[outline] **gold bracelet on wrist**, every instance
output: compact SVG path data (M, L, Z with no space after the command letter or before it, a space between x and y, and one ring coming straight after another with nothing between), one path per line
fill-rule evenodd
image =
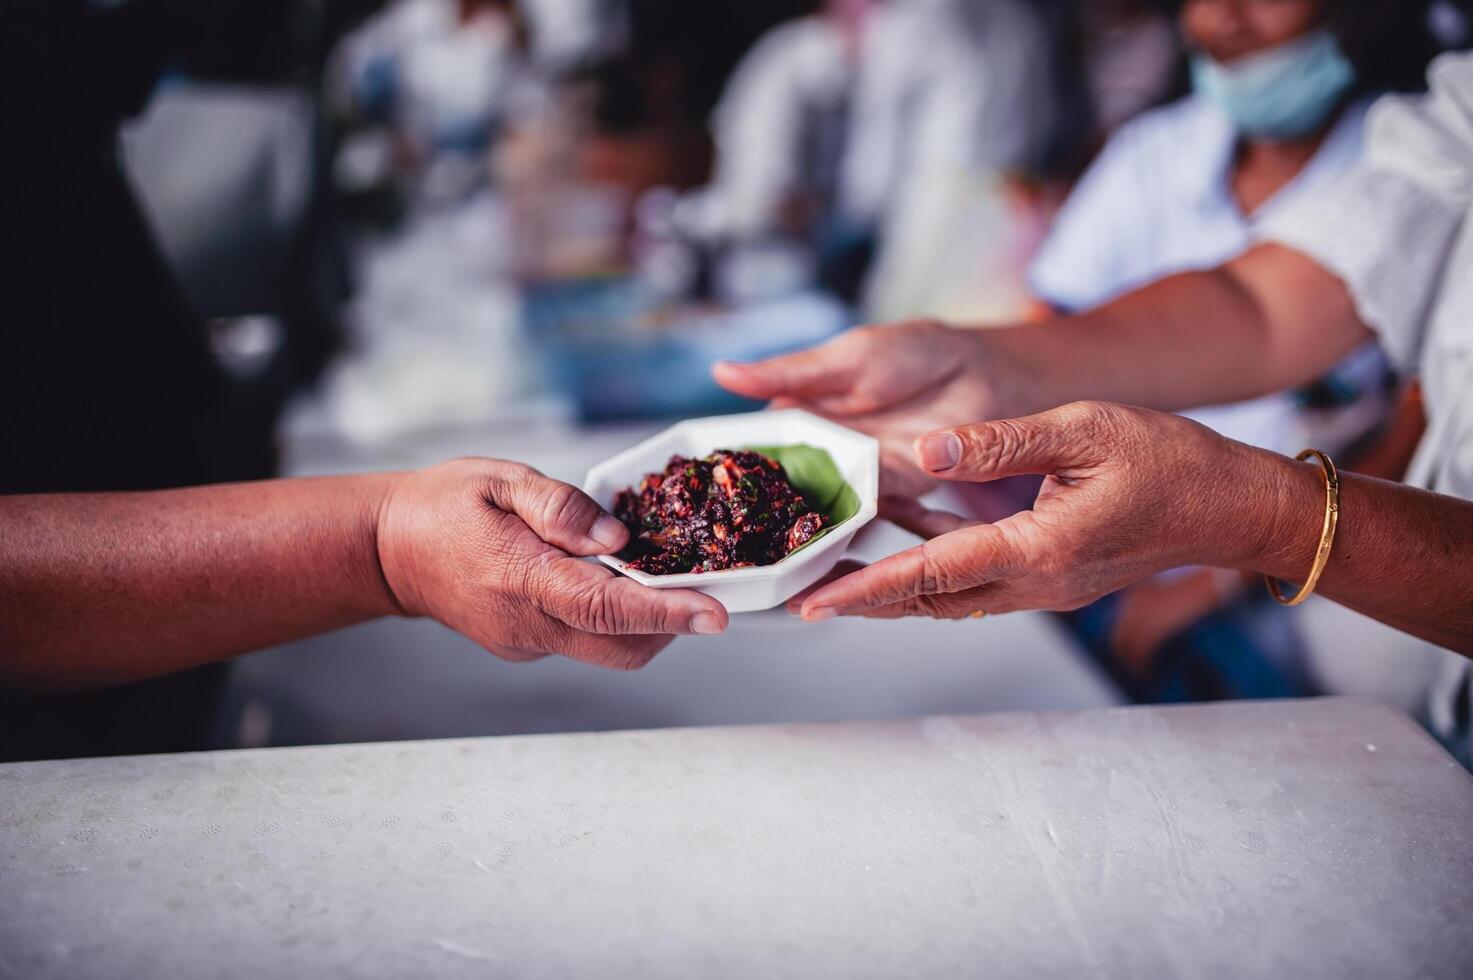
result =
M1306 449L1295 458L1302 462L1314 458L1318 460L1324 475L1326 487L1326 504L1321 536L1310 572L1304 584L1290 597L1285 596L1277 580L1269 576L1265 576L1266 585L1274 599L1284 606L1297 606L1313 594L1330 560L1340 513L1340 491L1338 471L1330 457L1324 452L1314 449Z

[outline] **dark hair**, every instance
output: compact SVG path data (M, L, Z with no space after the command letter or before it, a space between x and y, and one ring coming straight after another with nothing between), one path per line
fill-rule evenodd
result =
M1361 91L1415 91L1425 88L1427 66L1440 51L1429 26L1429 12L1434 0L1330 0L1329 25L1338 38L1345 54L1356 67Z
M1357 69L1358 89L1361 93L1392 91L1415 91L1425 88L1427 66L1440 50L1429 25L1430 10L1437 0L1327 0L1329 27L1338 39L1344 52ZM1161 7L1175 16L1189 0L1161 0Z

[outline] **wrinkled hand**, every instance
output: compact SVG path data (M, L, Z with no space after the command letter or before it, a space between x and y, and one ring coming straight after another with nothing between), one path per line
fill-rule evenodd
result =
M802 407L878 438L881 442L885 492L913 496L923 493L935 482L913 465L910 446L919 435L938 427L997 415L1003 404L995 385L985 380L981 369L990 358L981 331L957 330L931 320L857 329L814 349L753 364L718 363L713 370L717 382L735 393L783 407ZM1006 370L987 370L988 376L1007 376Z
M405 476L396 483L379 514L380 564L390 590L406 614L434 618L507 660L522 661L557 653L604 667L633 670L646 664L678 634L721 632L729 622L725 608L714 599L689 590L652 590L578 557L617 552L627 542L627 529L582 492L523 465L487 459L460 459Z
M912 502L888 500L884 511L892 521L929 540L923 544L819 587L802 600L801 613L812 622L846 614L888 618L914 615L947 618L1030 609L1072 610L1157 571L1192 564L1246 568L1277 533L1253 518L1276 510L1269 505L1291 479L1280 458L1225 439L1205 427L1176 416L1102 403L1078 403L1026 418L974 424L928 434L915 444L917 464L941 480L984 482L1028 473L1046 476L1032 509L989 525L927 510Z

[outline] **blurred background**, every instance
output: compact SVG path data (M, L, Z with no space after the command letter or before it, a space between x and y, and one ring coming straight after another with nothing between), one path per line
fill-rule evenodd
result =
M1190 10L1240 6L1232 0L153 0L18 2L15 56L29 58L22 120L82 147L105 146L131 205L110 211L89 194L97 173L47 158L8 178L6 193L43 230L84 209L87 232L62 243L78 274L50 297L105 325L85 356L105 362L96 382L138 409L154 453L169 450L157 427L172 411L128 373L163 293L178 331L203 340L210 364L178 365L184 388L209 375L220 407L205 433L216 479L414 468L466 453L517 459L575 483L591 465L679 418L750 409L710 383L712 360L757 358L817 344L856 324L932 316L967 325L1047 321L1170 271L1218 262L1243 246L1255 207L1217 189L1244 149L1189 91ZM1108 620L1035 614L964 623L834 623L805 628L777 613L738 617L725 637L679 641L643 672L622 676L555 660L510 666L429 622L381 621L242 659L223 676L215 742L233 746L683 725L856 718L1355 690L1417 709L1417 665L1395 664L1396 636L1312 607L1294 623L1267 612L1236 583L1184 574L1132 595ZM1272 0L1328 17L1364 80L1277 188L1355 159L1363 104L1382 91L1415 87L1434 52L1468 44L1470 19L1464 3ZM1322 387L1237 413L1232 421L1299 447L1303 429L1328 433L1392 476L1415 419L1415 391L1371 350ZM902 531L877 527L861 536L860 554L876 557L913 543ZM45 412L46 392L5 393L10 411ZM1244 670L1223 666L1246 643L1263 655ZM94 459L90 476L114 489L130 485Z

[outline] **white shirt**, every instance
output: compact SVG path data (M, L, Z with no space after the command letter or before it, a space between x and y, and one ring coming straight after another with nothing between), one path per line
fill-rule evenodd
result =
M837 208L852 222L884 226L884 253L893 253L910 225L920 224L922 244L931 237L923 197L938 171L967 171L1019 165L1036 153L1050 127L1049 66L1044 35L1027 5L1016 0L891 0L875 9L864 23L858 54L848 52L838 23L817 14L774 27L741 59L712 117L717 159L713 184L703 203L708 233L741 237L770 233L777 225L781 202L794 190L817 183L833 183ZM835 143L832 162L822 158L829 142Z
M841 207L853 220L878 221L903 204L906 193L938 170L985 170L1026 166L1038 152L1052 124L1050 63L1045 34L1028 4L1010 0L893 0L878 7L866 25L852 99L852 132L841 172Z
M947 274L972 243L954 225L960 212L976 215L974 196L989 173L1026 166L1036 157L1053 126L1051 62L1047 39L1034 4L1015 0L893 0L879 7L864 31L861 70L854 87L851 132L839 178L839 209L848 222L878 228L880 245L860 305L870 319L896 319L931 312L948 286ZM980 264L992 258L984 251L969 257Z
M1229 120L1211 102L1194 96L1146 113L1120 128L1070 196L1033 264L1029 279L1035 295L1056 308L1074 312L1092 308L1170 274L1216 267L1242 253L1253 244L1255 227L1293 206L1357 164L1363 149L1363 125L1369 102L1348 107L1308 164L1251 216L1244 215L1232 193L1229 176L1239 138ZM1340 368L1363 394L1362 403L1310 424L1289 393L1185 413L1228 437L1282 453L1295 453L1312 442L1336 451L1375 425L1385 409L1380 383L1383 364L1374 344L1355 354Z
M1458 498L1473 499L1473 219L1473 53L1457 53L1438 58L1429 74L1431 90L1425 97L1386 97L1372 109L1367 125L1367 156L1363 165L1279 211L1260 225L1259 235L1307 254L1345 281L1360 314L1399 365L1422 378L1429 425L1407 481ZM1430 707L1431 721L1445 735L1452 735L1460 696L1467 711L1469 663L1450 654Z
M712 120L717 156L713 185L705 206L713 211L706 219L712 234L746 237L768 233L778 226L782 202L812 175L805 173L805 150L811 130L825 118L841 114L853 71L837 27L820 16L810 16L777 26L762 37L742 59L721 97Z

